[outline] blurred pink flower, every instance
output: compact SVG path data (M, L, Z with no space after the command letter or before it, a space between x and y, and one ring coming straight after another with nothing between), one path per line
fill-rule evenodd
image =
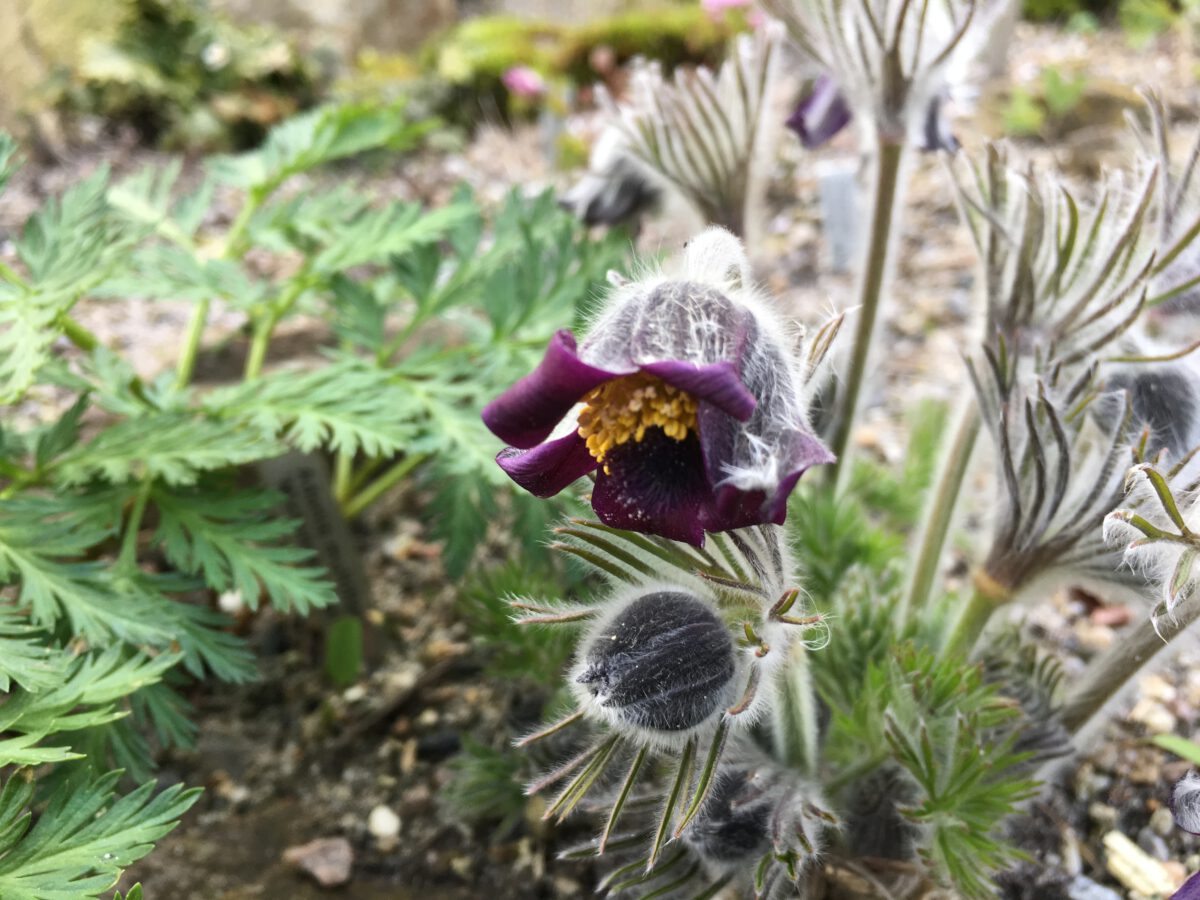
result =
M701 6L713 20L720 21L724 19L727 12L732 9L751 7L753 0L701 0ZM763 22L762 12L756 9L750 9L747 16L747 23L756 30Z
M514 95L525 98L535 98L540 96L544 93L546 88L545 81L539 73L527 66L514 66L503 73L501 80L508 91Z

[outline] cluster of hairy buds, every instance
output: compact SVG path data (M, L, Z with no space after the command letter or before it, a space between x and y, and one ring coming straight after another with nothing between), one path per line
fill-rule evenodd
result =
M816 857L824 830L834 824L815 789L751 751L753 728L780 702L781 674L793 656L821 646L828 637L824 619L804 612L783 535L771 525L715 535L710 550L698 552L659 537L647 537L580 519L558 529L558 549L598 566L614 583L598 602L581 607L513 600L521 622L583 625L568 681L577 706L573 712L524 739L523 744L579 725L593 734L585 749L531 785L535 791L562 784L546 815L564 817L590 793L603 792L609 770L626 771L618 789L607 801L607 825L593 848L598 855L612 842L639 847L637 885L666 877L684 857L697 859L697 871L714 880L750 872L768 887L781 878L795 884ZM651 822L625 804L646 792L662 791Z
M576 211L586 222L613 224L633 217L655 202L664 190L679 192L708 223L719 225L742 237L754 212L763 164L770 165L778 131L771 118L769 106L778 66L781 32L775 25L765 25L754 34L739 36L717 74L704 67L665 78L658 62L639 60L632 65L627 96L617 103L601 85L597 90L606 125L594 145L587 174L563 196L563 205Z

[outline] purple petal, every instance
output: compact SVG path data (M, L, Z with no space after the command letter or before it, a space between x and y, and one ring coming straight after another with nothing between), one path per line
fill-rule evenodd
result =
M545 440L565 415L591 390L607 381L624 373L607 371L587 364L578 358L575 338L568 330L555 333L539 366L486 406L482 413L483 421L491 431L508 444L521 449L531 448Z
M552 496L597 467L597 463L588 450L585 441L575 432L561 438L547 442L529 450L506 448L497 457L497 463L518 485L536 496L544 498Z
M1200 900L1200 872L1192 875L1172 897L1171 900Z
M757 400L744 385L735 367L731 362L723 361L711 364L700 364L681 361L664 361L641 365L641 370L656 376L742 422L748 421L757 406Z
M711 519L704 524L707 531L716 532L765 523L782 524L786 517L788 499L800 477L811 466L833 462L835 457L816 436L805 427L793 428L784 435L772 437L772 450L778 455L777 470L780 474L778 483L763 489L745 490L722 482L727 476L727 467L740 465L736 454L741 426L713 408L702 405L698 414L698 425L707 478L716 488Z
M814 84L811 92L798 106L786 123L789 128L796 132L804 146L811 149L820 146L828 141L851 121L852 113L836 83L828 75L821 75Z
M601 521L610 526L657 535L699 546L704 542L703 522L708 516L711 491L705 476L699 441L694 434L681 441L675 441L656 428L647 431L642 441L621 444L608 453L605 462L609 471L600 470L592 497L593 508Z

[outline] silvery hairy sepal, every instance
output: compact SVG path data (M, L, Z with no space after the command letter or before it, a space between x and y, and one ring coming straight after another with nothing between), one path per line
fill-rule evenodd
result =
M1151 236L1156 255L1149 305L1167 315L1178 313L1200 314L1200 220L1200 181L1197 177L1197 168L1200 163L1200 129L1197 130L1188 150L1181 160L1174 158L1171 151L1171 129L1167 111L1160 98L1148 92L1145 96L1149 128L1145 128L1131 115L1143 152L1156 161L1160 172L1158 191L1153 212L1154 229Z
M645 195L647 188L656 192L674 191L682 195L707 223L719 225L743 237L754 213L764 167L771 166L778 129L771 116L770 100L775 83L781 33L776 23L767 23L752 35L741 35L733 42L729 56L716 73L703 66L694 71L679 70L668 80L657 61L636 60L631 69L626 97L617 103L601 85L596 89L605 124L589 163L589 172L563 199L579 212L599 214L603 206L615 213L626 205L618 200ZM617 183L628 183L628 189L617 189Z
M1161 608L1169 615L1190 599L1200 585L1200 508L1194 452L1169 467L1143 462L1129 469L1125 483L1125 497L1120 507L1105 518L1103 535L1108 544L1124 549L1124 560L1131 569L1143 574L1147 581L1159 587Z
M748 261L741 243L726 230L711 228L692 240L667 272L647 272L635 280L617 279L579 344L568 330L556 333L539 367L485 407L483 422L509 446L496 461L515 482L539 497L553 496L586 474L596 472L591 505L604 524L703 546L706 534L785 520L789 495L806 469L834 459L809 426L810 401L841 318L829 322L808 342L790 330L769 301L752 286Z
M1093 368L1064 385L1043 382L1030 376L1018 377L1012 372L1012 356L986 348L982 358L968 361L984 424L991 434L996 451L998 497L990 550L976 578L978 589L1005 597L1015 596L1039 578L1057 573L1089 576L1111 581L1121 581L1119 560L1101 537L1101 523L1122 499L1123 472L1136 451L1137 437L1128 396L1123 390L1106 395L1097 388ZM1102 416L1089 414L1089 408L1099 402L1107 412Z
M985 304L984 334L1015 378L1033 372L1045 378L1066 378L1065 372L1078 372L1106 356L1127 355L1130 348L1119 345L1130 338L1145 308L1154 259L1154 247L1144 239L1158 175L1154 165L1140 165L1133 170L1109 173L1102 181L1093 202L1084 203L1060 177L1051 173L1012 168L1003 149L989 144L982 160L952 166L959 206L983 262L982 285Z
M945 144L951 149L948 128L940 121L941 103L950 93L948 78L970 67L965 60L975 52L968 36L975 25L984 25L1003 4L993 3L982 9L970 0L767 0L763 7L784 22L793 40L822 73L806 103L799 108L794 126L814 144L826 139L851 116L874 127L872 133L888 143L922 146Z
M560 206L576 215L587 225L615 225L628 222L637 225L644 214L658 207L664 190L669 189L655 173L646 169L631 152L628 140L619 129L610 125L601 132L590 152L587 171L559 200Z

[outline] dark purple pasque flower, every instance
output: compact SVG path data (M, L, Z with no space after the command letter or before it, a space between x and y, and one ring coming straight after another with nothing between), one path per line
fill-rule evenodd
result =
M829 75L823 74L816 79L810 92L797 106L794 112L786 121L786 125L797 134L805 148L813 149L826 143L852 121L854 113L844 93ZM944 93L935 93L925 103L920 121L911 124L909 129L911 142L920 149L929 152L944 150L954 154L959 148L960 144L952 132L943 111L945 97Z
M483 410L485 425L510 445L496 459L515 482L540 497L552 496L588 472L598 472L591 505L605 524L702 545L705 533L785 520L787 498L805 469L834 459L808 426L804 375L797 361L803 359L768 306L746 287L748 268L739 241L727 232L712 228L689 244L680 279L653 277L619 286L580 346L567 330L556 333L540 365Z
M797 134L805 147L811 149L822 145L830 140L852 120L853 114L844 96L832 78L823 74L814 83L810 92L799 104L793 113L786 121L786 125Z

